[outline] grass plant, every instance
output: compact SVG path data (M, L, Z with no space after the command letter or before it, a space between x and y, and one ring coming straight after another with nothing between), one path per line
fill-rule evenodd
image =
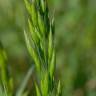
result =
M56 84L56 81L54 77L55 76L56 62L56 54L54 42L54 18L50 19L49 16L49 12L47 2L46 0L30 0L32 1L25 0L25 4L29 15L28 22L28 32L26 32L24 31L25 38L28 50L31 56L35 63L37 74L37 76L39 80L39 82L35 82L35 84L37 96L61 96L61 85L60 80L58 84Z

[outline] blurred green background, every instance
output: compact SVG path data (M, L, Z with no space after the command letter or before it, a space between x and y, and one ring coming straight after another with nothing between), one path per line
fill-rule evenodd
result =
M49 7L50 11L50 15L55 17L55 25L56 37L55 41L56 41L57 62L56 79L60 78L62 82L63 90L62 89L63 96L96 96L96 0L48 0ZM25 75L28 70L33 63L29 54L26 47L23 31L27 28L27 14L25 6L23 0L0 0L0 40L5 49L8 58L7 62L9 69L10 74L11 74L14 79L14 90L18 88L18 87ZM33 81L35 77L35 72L32 76L32 80L30 80L28 85L28 89L32 91L33 85Z

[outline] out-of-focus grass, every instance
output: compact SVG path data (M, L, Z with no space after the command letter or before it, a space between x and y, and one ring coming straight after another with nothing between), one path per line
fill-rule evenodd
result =
M56 74L57 79L61 77L63 84L63 94L66 96L78 96L78 94L82 96L95 96L96 94L96 66L96 26L96 1L94 0L49 0L49 5L52 12L55 8L55 12L56 33L57 63L57 76ZM13 75L15 82L15 86L14 90L18 88L17 87L26 73L32 62L30 58L24 43L23 30L25 27L25 18L26 14L23 0L0 0L0 39L3 44L3 45L8 56L8 63L13 68L9 68L12 72L11 74ZM31 79L29 83L31 85L27 87L31 92L33 87L32 83L32 80L36 78L34 74Z

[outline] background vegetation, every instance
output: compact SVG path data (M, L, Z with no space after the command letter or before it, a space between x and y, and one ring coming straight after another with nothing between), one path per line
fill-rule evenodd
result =
M50 14L51 16L55 16L55 20L56 28L55 26L56 36L56 41L57 63L56 80L61 79L63 88L62 92L64 96L96 96L96 0L48 0L50 10ZM3 62L1 58L2 56L0 55L0 66L4 63L6 62L7 66L8 72L6 72L9 78L8 77L7 83L11 86L9 91L12 90L13 94L17 91L30 67L32 66L33 62L27 50L26 45L24 40L24 36L23 32L27 25L26 20L27 15L25 6L23 0L0 0L0 40L4 48L4 54L3 52L4 58L4 62ZM36 81L36 74L33 70L33 73L26 87L28 91L28 93L35 94L34 91L34 85L33 83L35 79ZM0 53L1 55L2 54L1 50L3 50L0 43ZM4 55L6 52L6 56Z

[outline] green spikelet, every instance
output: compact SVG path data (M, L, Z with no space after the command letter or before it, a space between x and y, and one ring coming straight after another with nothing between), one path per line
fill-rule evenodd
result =
M47 5L47 1L45 0L33 0L32 2L28 2L28 0L24 0L25 2L25 4L29 14L28 23L28 28L29 28L28 32L24 32L26 42L29 52L33 59L34 60L37 71L38 76L40 81L39 83L39 87L35 84L37 96L49 96L53 95L53 93L56 92L55 94L57 96L62 96L60 95L59 94L61 89L59 87L61 86L59 82L58 87L59 88L55 91L54 90L55 82L54 74L55 76L56 62L56 55L54 43L54 18L53 20L49 20L49 14ZM56 91L58 90L58 92L57 93Z

